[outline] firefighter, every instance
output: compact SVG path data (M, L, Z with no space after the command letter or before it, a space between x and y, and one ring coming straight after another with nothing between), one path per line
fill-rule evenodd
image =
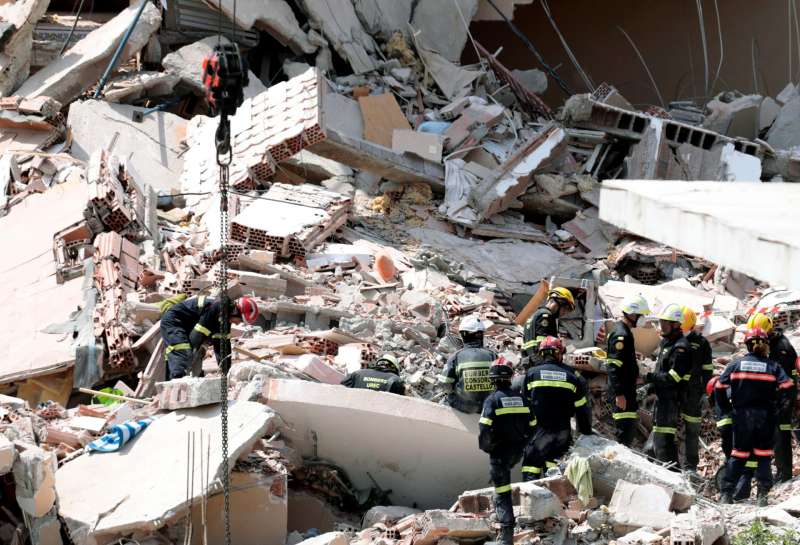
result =
M201 354L202 344L211 340L218 363L220 363L220 319L222 304L220 300L201 295L186 299L169 299L162 302L162 315L160 323L160 330L166 349L168 379L180 378L192 373L193 364ZM248 297L242 297L235 300L229 300L230 323L234 324L244 322L254 324L259 315L259 310L254 300Z
M788 339L781 331L776 329L771 318L761 313L754 313L748 321L747 328L753 328L758 327L767 333L769 341L769 357L778 364L793 381L794 387L789 390L790 401L779 416L776 430L775 451L776 481L785 482L792 478L792 423L796 400L797 390L797 353Z
M405 385L399 376L400 370L398 361L394 355L390 354L385 354L377 360L369 365L367 369L360 369L349 374L341 382L341 384L350 388L367 389L388 392L400 395L405 395L406 390Z
M693 310L685 306L681 308L683 313L682 330L689 345L692 359L691 378L685 387L681 415L684 422L685 438L685 470L696 473L699 460L699 453L702 413L703 391L713 372L712 352L710 344L703 335L695 330L697 320Z
M787 406L794 383L779 365L767 357L769 350L768 334L759 328L747 330L744 341L749 354L736 359L727 366L716 385L716 389L730 389L730 396L718 396L725 410L732 413L733 423L733 438L731 456L727 464L721 499L721 503L732 503L734 488L744 471L746 463L752 453L757 459L756 479L758 506L767 505L767 495L772 485L772 478L770 467L775 426L781 410Z
M459 333L465 346L449 358L438 380L443 390L447 393L446 404L462 412L480 414L484 401L493 389L488 374L492 363L496 358L496 354L492 351L484 348L484 337L485 326L479 317L469 316L463 319L459 326Z
M495 390L484 400L479 426L479 448L490 456L490 475L495 488L494 500L497 519L500 524L500 531L497 541L504 545L512 545L515 522L512 499L511 470L520 460L522 452L533 425L531 413L526 400L511 388L512 368L501 357L489 368L489 378Z
M716 385L719 380L719 376L715 375L707 382L705 389L709 402L714 409L717 428L721 438L721 446L726 462L720 467L715 476L715 482L718 489L722 491L726 467L731 455L733 442L733 418L730 403L730 389L726 388L717 389ZM735 488L733 495L733 501L739 501L749 498L751 491L751 482L757 463L755 456L751 455L745 465L744 471ZM727 402L721 400L723 396L727 398Z
M680 410L680 402L685 386L691 378L692 361L689 344L684 337L681 328L683 317L681 306L673 303L666 306L659 315L662 340L659 347L655 370L646 374L645 381L649 388L654 389L657 397L654 414L653 439L656 458L664 462L678 463L678 452L676 442L677 422Z
M546 468L555 467L555 460L567 452L572 442L570 421L574 415L578 429L582 434L591 434L591 414L587 396L586 382L562 361L565 349L561 339L548 336L539 343L538 348L543 363L529 369L526 376L525 387L535 422L533 436L525 448L522 472L524 481L540 478Z
M607 336L607 357L606 361L608 372L610 401L613 407L613 416L616 426L616 438L619 443L629 446L633 440L638 414L638 407L636 389L639 376L639 369L636 357L632 328L636 327L641 317L650 313L648 303L642 295L636 295L625 300L622 305L622 319L616 323Z
M558 320L572 311L575 307L575 300L569 289L562 287L557 287L549 290L546 304L535 311L525 324L523 332L523 345L522 349L523 365L526 369L536 365L540 362L537 350L538 343L547 336L558 337Z

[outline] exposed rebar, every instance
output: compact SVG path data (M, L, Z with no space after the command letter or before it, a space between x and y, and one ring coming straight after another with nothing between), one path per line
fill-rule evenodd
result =
M701 40L704 57L704 91L707 98L709 91L709 73L708 50L705 29L704 19L702 5L702 0L696 0L696 4L700 30Z
M584 70L578 61L562 33L557 25L549 7L547 0L540 0L541 5L550 22L552 27L558 36L570 60L586 86L589 92L594 92L595 86L592 80Z
M651 72L643 56L633 40L625 30L621 26L617 26L618 30L623 34L637 55L648 76L661 104L662 108L666 109L666 104Z
M719 59L714 80L711 86L711 93L714 94L714 89L719 80L724 59L724 41L718 4L718 0L714 0L715 13L717 22L717 27L719 43Z

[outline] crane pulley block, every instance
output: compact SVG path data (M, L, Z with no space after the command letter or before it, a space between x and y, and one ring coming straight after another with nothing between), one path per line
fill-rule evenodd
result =
M244 101L244 89L249 83L247 62L241 55L238 45L234 43L217 43L212 54L203 60L203 83L207 93L207 99L215 114L219 113L225 116L231 116Z

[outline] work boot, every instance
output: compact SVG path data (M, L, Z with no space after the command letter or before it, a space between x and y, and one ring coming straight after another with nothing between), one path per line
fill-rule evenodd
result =
M513 545L514 530L514 526L503 525L500 530L497 541L502 545Z
M720 499L720 503L728 505L733 504L733 500L732 495L728 492L723 492L721 495Z
M768 504L768 490L759 489L757 493L757 507L766 507Z

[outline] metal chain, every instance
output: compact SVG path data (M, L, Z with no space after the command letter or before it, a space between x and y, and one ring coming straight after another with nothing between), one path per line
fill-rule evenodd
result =
M228 262L229 212L228 208L229 184L229 167L232 156L232 151L229 144L229 122L226 115L221 113L220 127L228 134L227 158L222 155L218 149L217 161L220 169L219 183L220 193L220 234L221 258L219 264L218 278L221 306L220 348L221 386L221 417L222 469L224 504L224 526L225 534L224 541L225 545L231 545L230 504L230 479L228 457L228 371L230 367L230 301L228 295Z

